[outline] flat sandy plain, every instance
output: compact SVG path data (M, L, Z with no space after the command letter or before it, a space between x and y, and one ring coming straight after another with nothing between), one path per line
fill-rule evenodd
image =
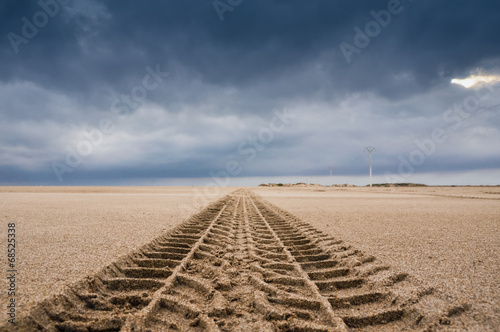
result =
M472 305L465 315L474 322L470 330L499 331L500 324L500 187L446 187L400 188L259 187L249 189L271 203L345 243L376 257L380 261L410 275L426 286L435 287L438 292L452 301ZM64 286L95 272L185 220L200 208L192 198L203 188L127 187L0 187L0 216L2 223L0 238L6 243L8 223L15 222L17 234L18 312L25 310L34 303L62 290ZM205 198L213 201L237 188L219 188ZM7 281L2 277L0 303L7 303ZM1 325L6 321L5 310L0 313ZM5 272L7 263L4 257L3 262Z
M86 275L92 274L113 262L119 257L149 242L161 233L174 227L192 215L204 201L213 201L235 190L234 188L218 188L208 192L203 188L180 187L0 187L0 216L2 223L0 235L6 250L2 259L2 270L7 271L7 225L12 222L16 224L17 259L18 263L17 297L19 313L31 304L60 291L66 284L75 282ZM0 297L0 303L7 303L7 280L2 278ZM0 309L1 325L6 321L6 312ZM194 201L196 194L204 199Z
M325 232L364 252L374 255L377 259L413 276L422 283L434 287L450 300L473 305L467 315L479 324L473 330L500 331L500 187L424 187L402 188L299 188L261 187L253 190L256 194Z

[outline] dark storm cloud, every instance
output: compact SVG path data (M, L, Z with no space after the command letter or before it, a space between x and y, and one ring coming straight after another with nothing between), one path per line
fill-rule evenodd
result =
M393 95L412 93L403 89L428 89L441 80L447 80L453 75L465 74L483 61L499 56L500 44L496 43L496 32L500 30L499 3L494 1L462 1L451 4L444 1L413 1L401 0L401 14L392 15L392 20L359 55L354 54L352 63L347 65L339 47L340 42L353 43L354 27L358 26L363 30L366 23L373 19L369 11L387 10L387 1L331 1L327 2L279 1L245 1L232 12L226 12L224 22L220 22L210 1L150 1L140 5L131 1L90 2L74 1L61 8L61 13L50 20L28 44L19 44L19 54L15 55L5 37L2 55L10 64L1 70L3 81L22 80L27 79L46 86L90 96L102 88L123 89L144 69L140 64L173 63L188 68L205 82L241 86L266 81L270 82L318 63L326 72L326 76L316 78L321 84L324 80L332 82L334 88L347 91L372 90ZM23 15L28 18L41 9L31 2L23 8L16 1L9 1L2 7L3 30L20 33ZM402 84L395 76L404 74L416 81Z
M0 180L37 177L31 173L14 176L16 166L40 170L40 178L45 179L47 164L54 160L64 161L68 146L76 148L84 129L98 128L101 118L110 117L117 128L71 176L101 178L101 174L113 173L112 177L168 177L207 176L209 171L223 167L225 161L236 155L238 145L267 126L275 111L289 107L299 120L275 138L244 171L244 175L316 173L333 158L345 160L339 169L346 174L360 174L364 155L347 152L369 143L386 145L387 154L380 161L387 169L397 167L399 154L406 155L414 149L413 137L427 134L433 127L442 126L442 115L449 107L467 97L472 92L461 87L450 87L450 78L467 76L476 69L498 74L500 70L500 46L496 36L500 28L500 3L496 1L387 1L294 1L266 0L245 1L224 13L222 22L212 1L69 1L43 0L39 2L4 1L0 6L0 25L3 37L0 46L0 96L3 107L0 112L2 165ZM148 67L169 71L169 77L149 92L143 103L129 111L137 115L127 118L111 113L112 103L142 83ZM389 21L362 47L356 44L357 28L365 33L375 14L382 15L394 8ZM55 11L32 37L23 36L23 26L44 8ZM447 154L442 150L440 155L429 157L420 170L446 170L451 164L437 159ZM341 47L343 42L359 50L346 58ZM464 153L463 169L472 169L472 154ZM483 165L494 165L496 160L485 155ZM12 34L25 38L25 42L14 44ZM490 140L498 135L494 130L481 139ZM130 162L133 172L117 165ZM104 150L114 157L115 163L106 159ZM407 137L404 146L396 137ZM491 122L492 129L498 130L498 123ZM325 157L328 150L335 158ZM33 165L27 166L32 155Z

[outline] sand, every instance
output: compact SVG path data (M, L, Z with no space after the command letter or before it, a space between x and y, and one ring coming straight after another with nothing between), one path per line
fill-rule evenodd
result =
M379 260L417 277L421 282L435 287L451 299L472 304L472 308L468 314L486 330L500 330L500 187L448 187L402 188L261 188L253 190L265 199L305 221L359 249L376 256Z
M178 188L151 187L147 188L131 187L0 187L0 216L1 222L0 237L2 243L7 244L7 224L14 222L16 226L18 273L16 301L20 313L27 306L60 291L66 284L75 282L86 275L92 274L115 260L118 256L126 254L180 223L198 210L202 202L215 200L235 189L221 188L202 195L203 199L193 201L193 196L197 195L196 188L186 187ZM7 280L2 278L0 297L0 303L7 303ZM6 319L5 310L0 310L0 319L3 323ZM7 261L2 257L2 270L7 271Z
M466 315L475 321L480 330L498 330L500 326L500 283L499 272L500 252L499 248L500 230L500 187L463 188L459 187L399 188L267 188L249 188L272 203L319 229L370 255L400 271L406 272L423 284L437 288L441 295L453 301L473 305ZM75 282L107 265L177 225L200 208L192 200L197 188L150 188L130 187L108 188L0 187L0 208L3 227L0 231L0 238L6 239L7 222L16 222L18 246L18 299L21 311L36 302L62 290L64 285ZM236 189L224 187L208 197L212 201ZM0 301L5 302L6 294L1 292ZM5 320L3 311L0 319Z

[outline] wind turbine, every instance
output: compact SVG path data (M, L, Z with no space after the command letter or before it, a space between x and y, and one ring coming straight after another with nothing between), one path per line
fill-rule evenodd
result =
M329 166L330 172L330 177L332 177L333 167L332 165L330 168Z
M376 150L376 148L372 146L367 146L369 147L365 147L365 150L369 153L370 167L370 187L372 187L372 152Z

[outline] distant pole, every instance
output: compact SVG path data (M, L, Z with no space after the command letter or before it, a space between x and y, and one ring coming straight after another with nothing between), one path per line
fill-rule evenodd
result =
M333 167L329 167L330 171L330 177L332 177L332 175Z
M372 146L365 147L365 150L368 151L369 155L370 167L370 187L372 187L372 152L376 150L376 148Z

